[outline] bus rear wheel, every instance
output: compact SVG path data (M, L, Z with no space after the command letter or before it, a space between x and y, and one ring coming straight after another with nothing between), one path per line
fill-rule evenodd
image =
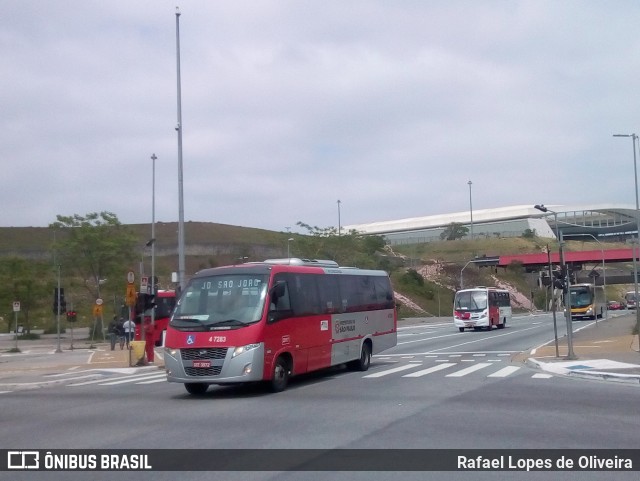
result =
M209 385L205 383L185 383L184 385L187 392L192 395L203 395L208 389Z
M290 374L289 366L287 362L283 357L279 357L276 361L273 369L272 378L270 382L270 387L272 392L281 392L285 390L287 386Z
M358 371L366 371L369 369L371 361L371 348L368 342L366 342L362 345L360 358L356 360L350 362L348 366L353 370Z

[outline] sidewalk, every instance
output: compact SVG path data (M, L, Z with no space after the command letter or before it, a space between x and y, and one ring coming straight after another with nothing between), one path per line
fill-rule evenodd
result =
M556 357L556 348L554 339L549 343L517 356L518 360L522 361L530 367L556 374L579 377L629 383L640 385L640 352L637 335L631 332L636 323L636 312L631 310L628 314L604 320L592 321L574 321L572 340L574 359L568 359L567 336L558 339L558 357ZM558 321L564 323L564 317Z
M120 349L118 345L111 351L109 341L92 342L87 339L88 333L76 332L72 345L69 333L61 334L59 341L57 335L43 335L38 340L22 340L18 338L18 348L21 352L9 352L17 346L13 335L0 334L0 392L17 388L34 388L69 381L71 377L88 380L93 377L99 378L107 374L115 375L119 374L126 375L144 371L164 369L161 347L155 349L156 355L153 364L139 365L134 350Z

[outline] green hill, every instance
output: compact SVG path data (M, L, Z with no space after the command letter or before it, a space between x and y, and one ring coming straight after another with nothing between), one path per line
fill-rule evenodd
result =
M213 223L185 222L185 260L187 276L203 268L231 264L238 261L257 261L269 258L286 257L289 249L292 257L331 258L344 265L383 268L390 272L400 305L400 316L450 316L453 296L463 275L465 285L506 285L514 294L515 307L521 309L542 308L545 303L545 291L537 287L537 274L527 274L521 266L513 265L506 269L480 268L468 262L478 256L495 256L511 254L539 252L548 245L553 250L557 250L557 243L549 239L531 238L503 238L445 241L390 247L374 256L369 252L381 246L352 243L345 235L341 238L321 230L309 236ZM14 258L30 259L38 263L51 265L50 286L54 285L53 263L51 247L54 240L53 229L32 227L0 227L0 260ZM155 227L155 248L156 272L162 288L172 288L171 273L177 271L178 262L177 241L178 223L157 223ZM80 282L64 279L68 294L72 300L81 320L89 320L92 302ZM150 273L150 249L144 246L151 237L151 224L128 225L138 239L140 263L130 268L138 273L142 262L145 275ZM104 296L115 312L124 295L125 275L124 271L122 280L114 280L105 285ZM589 250L600 247L605 249L621 247L621 243L604 243L596 247L594 242L573 241L565 243L567 250ZM39 308L30 314L37 325L51 323L49 299L44 299ZM10 285L5 285L4 294L0 298L6 306L0 310L0 315L7 320L12 319ZM620 298L627 286L609 286L608 298Z

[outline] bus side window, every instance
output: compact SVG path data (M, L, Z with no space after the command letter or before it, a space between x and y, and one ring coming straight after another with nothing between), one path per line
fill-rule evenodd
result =
M320 314L335 314L341 312L341 299L338 284L338 278L334 275L320 275L317 279L318 289L319 287L320 305Z
M374 277L374 283L376 296L377 306L378 309L385 309L394 308L394 299L393 294L388 277L378 277Z
M316 279L320 276L313 274L292 274L288 275L288 282L291 304L293 311L295 317L301 316L316 315L320 313L320 309Z
M269 292L269 307L268 322L275 322L292 316L288 285L287 281L285 279L285 274L277 274L274 280L274 283Z

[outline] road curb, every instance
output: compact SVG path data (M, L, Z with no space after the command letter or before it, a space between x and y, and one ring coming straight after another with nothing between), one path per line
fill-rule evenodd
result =
M534 358L527 358L524 362L526 366L538 370L551 373L557 375L586 379L591 379L624 383L635 385L640 385L640 375L636 374L614 373L609 372L568 369L564 368L554 369L549 368L555 363L546 363Z

